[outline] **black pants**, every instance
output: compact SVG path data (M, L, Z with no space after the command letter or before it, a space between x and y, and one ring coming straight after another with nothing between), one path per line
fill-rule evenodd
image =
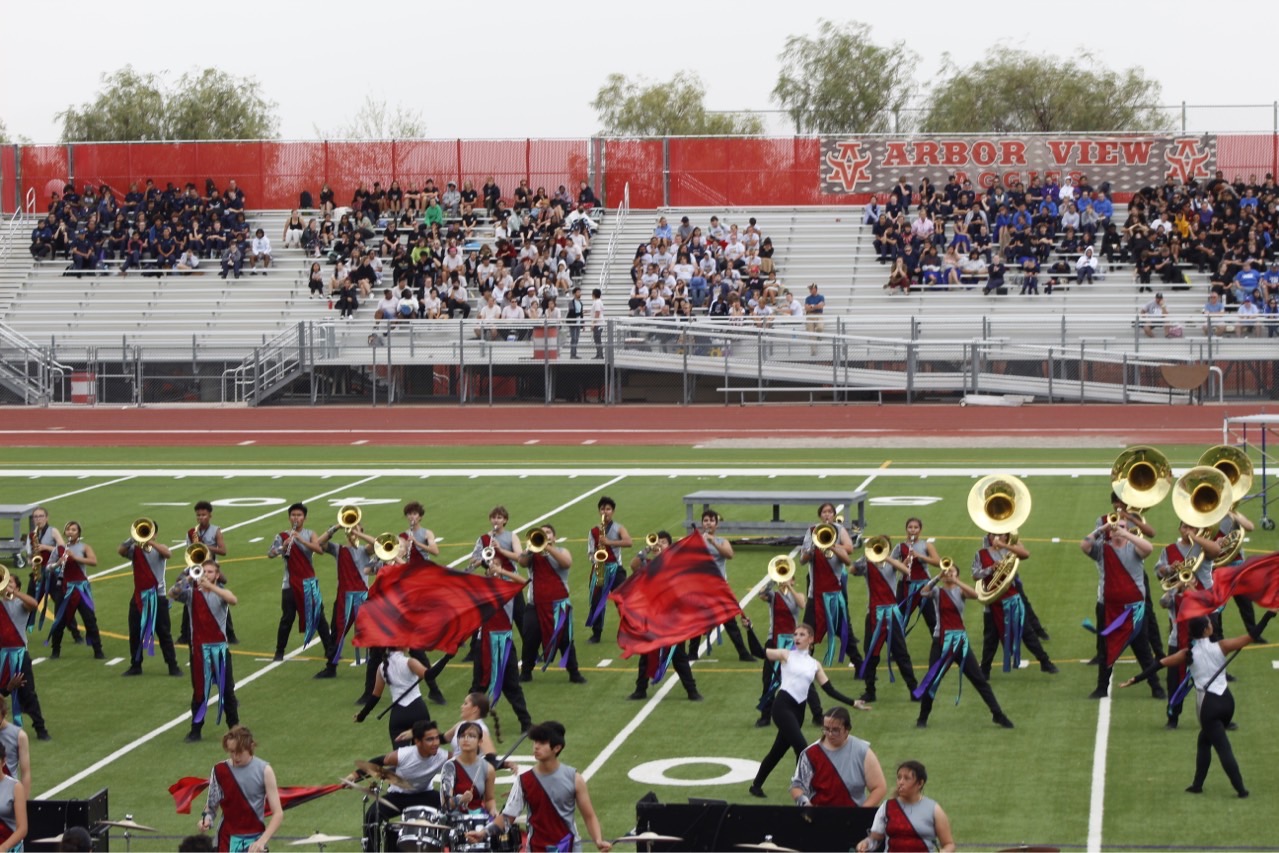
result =
M64 630L70 625L74 624L75 613L78 612L84 622L87 641L96 651L101 649L101 640L95 613L81 595L75 610L68 609L64 612L61 620L55 621L52 632L51 647L56 654L60 651Z
M1150 649L1155 659L1164 657L1163 641L1157 619L1152 615L1158 612L1155 608L1152 600L1151 583L1148 574L1145 579L1145 603L1146 607L1145 632Z
M1227 726L1232 720L1234 712L1234 699L1228 687L1221 696L1205 691L1199 707L1200 730L1197 741L1196 766L1192 788L1202 788L1211 763L1211 751L1215 749L1224 770L1236 792L1242 793L1245 789L1240 771L1227 735Z
M963 676L967 678L994 716L1002 715L1001 708L988 682L982 673L975 656L970 648L964 657L962 664L958 664ZM934 701L929 692L925 692L921 700L921 707L918 720L926 722L930 716ZM929 657L929 668L940 658L942 648L940 639L934 638Z
M1113 668L1106 665L1107 654L1106 647L1106 638L1099 633L1106 626L1103 603L1096 604L1097 627L1098 680L1097 685L1098 691L1107 691ZM1145 623L1134 630L1130 645L1138 661L1140 670L1144 671L1152 666L1155 659L1152 654L1145 625ZM1161 689L1156 676L1148 679L1153 693ZM1152 621L1148 615L1145 622Z
M282 614L277 633L276 654L283 654L298 613L291 587L284 587L281 594L281 610ZM333 642L322 604L317 620L316 633L322 644L326 663L332 659L334 651Z
M527 708L519 676L517 655L513 653L507 657L502 679L502 692L501 697L506 699L520 724L522 731L532 727L532 718ZM488 684L483 681L481 660L483 647L477 644L475 660L473 664L473 679L469 692L487 692Z
M537 614L536 605L526 607L523 618L521 635L522 639L521 671L526 678L531 678L543 642L541 627ZM566 666L569 677L579 674L579 666L574 643L569 638L568 624L566 624L556 647L552 652L553 662L563 655L566 648L568 656ZM572 614L571 610L568 618L571 624Z
M411 730L413 724L419 720L431 720L431 715L420 695L413 697L413 701L405 705L393 704L390 709L388 723L388 730L392 752L405 744L397 743L396 739L401 733ZM397 697L389 696L390 701L394 703Z
M373 800L366 810L364 818L364 850L369 851L379 850L390 851L398 850L398 834L400 830L398 819L405 807L418 805L439 808L440 804L439 794L435 790L410 793L398 792L394 793L384 792L380 797L396 807L396 812L383 806L377 800ZM379 835L382 835L382 846L378 847Z
M224 719L229 730L239 723L238 708L238 700L235 693L235 682L232 656L228 652L225 661L224 689L220 692ZM192 731L199 733L203 727L203 723L194 723L194 716L202 706L203 686L201 671L202 667L196 667L196 657L201 651L194 646L191 651L191 674L193 690L191 705L191 712L193 716ZM216 719L217 710L213 702L209 701L204 720L208 720L211 714ZM210 691L217 686L216 681L211 681ZM203 700L209 700L206 695Z
M789 694L779 689L774 698L772 705L772 721L778 730L773 745L763 760L754 780L755 787L761 787L773 770L785 755L788 749L793 751L797 761L808 743L802 731L803 706Z
M66 595L66 588L60 573L49 581L48 595L52 603L52 609L55 615ZM67 613L64 617L65 622L71 633L74 642L81 643L82 637L74 613ZM34 584L29 584L28 593L34 597Z
M884 639L884 643L891 644L891 655L909 689L913 692L918 683L906 643L904 633L899 623L892 621L889 627L890 637ZM864 682L869 701L873 701L876 693L877 668L881 657L871 646L876 620L874 616L868 614L865 621L865 647L864 652L866 660Z
M176 666L177 662L171 631L171 624L168 599L161 594L157 598L157 603L154 627L154 636L160 646L163 659L169 666ZM135 599L131 597L129 606L128 619L130 658L133 667L140 668L143 660L143 650L141 640L141 614Z
M983 614L983 643L980 666L984 675L988 678L994 658L1004 638L1002 633L998 630L995 618L992 612L988 611ZM1029 619L1023 619L1021 643L1042 666L1051 662L1039 639L1028 624ZM1007 619L1007 610L1004 617Z
M594 344L596 349L595 358L600 359L604 357L602 346L602 334L603 330L601 326L594 326L592 329L592 333Z
M671 665L687 693L691 695L697 693L696 681L692 673L684 642L675 645L671 660ZM642 693L646 692L648 684L648 659L651 654L659 654L654 652L638 656L638 670L636 682L636 691Z
M37 734L46 731L46 725L36 691L30 652L24 654L21 672L24 677L24 682L16 691L20 712L31 720L31 726Z
M720 626L723 632L727 634L741 660L754 660L746 644L736 619L731 619ZM714 632L705 635L708 655L714 643ZM690 642L698 643L701 638L699 637ZM697 660L697 655L693 654L692 659ZM697 651L696 644L693 652Z
M1251 633L1256 624L1255 610L1253 601L1243 596L1237 595L1232 598L1236 604L1241 620L1246 631ZM1223 636L1219 632L1217 636Z
M763 690L761 700L757 707L760 712L760 719L767 721L771 716L772 707L776 693L774 680L778 677L780 662L765 660L762 669L762 682ZM807 705L810 711L811 717L815 724L820 725L823 718L822 704L815 685L810 685L807 700ZM775 640L769 639L765 644L765 649L777 647Z

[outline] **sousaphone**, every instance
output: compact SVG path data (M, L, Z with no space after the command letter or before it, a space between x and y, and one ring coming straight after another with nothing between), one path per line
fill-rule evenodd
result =
M1029 516L1032 506L1030 491L1020 479L1010 474L996 473L980 478L970 490L967 502L968 511L973 523L988 534L1007 534L1011 542ZM986 604L998 600L1014 582L1019 566L1019 558L1010 553L994 566L991 575L978 581L975 588L980 602Z
M1228 445L1218 445L1208 449L1199 459L1198 464L1202 466L1210 466L1220 471L1229 481L1231 488L1231 500L1228 504L1227 512L1222 514L1222 518L1230 511L1234 510L1250 491L1253 477L1253 465L1246 452L1239 448ZM1226 566L1235 561L1243 544L1244 532L1237 524L1220 542L1222 552L1214 561L1214 567Z
M1221 519L1229 512L1232 500L1232 487L1226 474L1214 467L1202 465L1190 469L1175 482L1171 495L1174 511L1181 522L1198 530L1205 536L1211 536ZM1191 588L1195 581L1195 572L1206 557L1200 549L1193 558L1169 565L1169 572L1161 581L1162 588L1166 591Z

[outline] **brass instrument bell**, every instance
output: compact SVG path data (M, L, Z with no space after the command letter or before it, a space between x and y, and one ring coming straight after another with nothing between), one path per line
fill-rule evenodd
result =
M352 530L361 523L362 517L362 511L360 507L353 505L344 505L339 509L337 517L337 524L348 531Z
M646 548L651 549L655 548L658 544L659 538L657 533L649 533L645 539L645 544Z
M534 529L529 532L527 540L527 550L533 553L540 553L544 551L549 544L548 537L544 530L540 527Z
M190 568L201 566L210 558L210 552L207 546L201 542L196 542L187 545L184 550L184 560L187 567Z
M400 552L400 539L396 534L387 532L377 536L373 544L373 552L375 557L384 563L392 563L398 560Z
M868 562L881 563L890 556L892 548L890 537L883 535L877 535L866 540L863 550L864 556Z
M816 526L813 531L813 543L815 548L819 550L829 559L833 554L833 547L838 540L838 529L832 524L828 523L824 523Z
M768 578L779 586L786 586L793 583L796 572L796 565L791 557L785 554L772 557L767 566L767 572Z
M153 519L145 517L140 517L133 522L130 529L130 537L137 546L149 551L157 532L157 525Z
M982 477L971 487L967 500L967 506L970 517L978 528L988 533L1010 533L1019 530L1029 516L1031 509L1031 492L1020 479L1012 475L999 473Z
M1172 491L1173 479L1171 467L1167 457L1160 451L1152 447L1139 445L1127 449L1118 456L1112 465L1111 474L1111 489L1125 506L1141 509L1147 509L1159 504Z

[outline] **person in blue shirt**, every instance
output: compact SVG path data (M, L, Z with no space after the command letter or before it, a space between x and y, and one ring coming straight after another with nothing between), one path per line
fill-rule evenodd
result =
M667 221L665 216L659 217L657 226L654 229L654 236L662 239L671 240L674 236L671 228Z
M1238 301L1250 299L1260 285L1262 278L1260 273L1253 269L1251 260L1245 260L1242 269L1234 275L1233 285L1236 289L1236 297Z
M1094 193L1092 205L1103 225L1112 218L1114 213L1114 208L1113 204L1109 198L1101 192Z

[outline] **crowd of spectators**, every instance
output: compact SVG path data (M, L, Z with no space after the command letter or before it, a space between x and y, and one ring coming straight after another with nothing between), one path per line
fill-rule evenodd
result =
M902 177L882 205L877 200L867 207L866 222L872 226L878 260L889 266L888 290L982 286L985 293L1003 293L1011 282L1020 281L1022 293L1037 293L1041 281L1047 293L1064 284L1089 285L1099 280L1105 271L1128 267L1139 290L1152 292L1156 284L1183 289L1190 286L1189 272L1211 273L1210 286L1227 312L1233 312L1249 301L1264 315L1273 296L1279 296L1279 274L1273 238L1279 229L1279 193L1273 175L1228 181L1220 171L1208 182L1177 183L1170 177L1159 187L1146 187L1134 195L1121 222L1117 220L1108 182L1093 186L1086 175L1064 179L1032 177L1026 186L1016 180L980 191L953 176L939 189L924 178L916 189Z
M246 217L246 198L234 179L221 191L212 179L206 180L202 194L193 182L180 189L171 182L162 190L149 178L143 187L134 182L122 198L108 185L85 184L79 193L73 183L65 184L62 192L53 192L45 215L32 230L30 253L37 261L61 258L69 262L69 273L76 275L105 271L109 262L118 262L120 276L133 269L192 271L210 259L221 266L221 275L240 277L246 263L251 271L260 265L265 269L271 264L271 244L261 228L253 231Z

